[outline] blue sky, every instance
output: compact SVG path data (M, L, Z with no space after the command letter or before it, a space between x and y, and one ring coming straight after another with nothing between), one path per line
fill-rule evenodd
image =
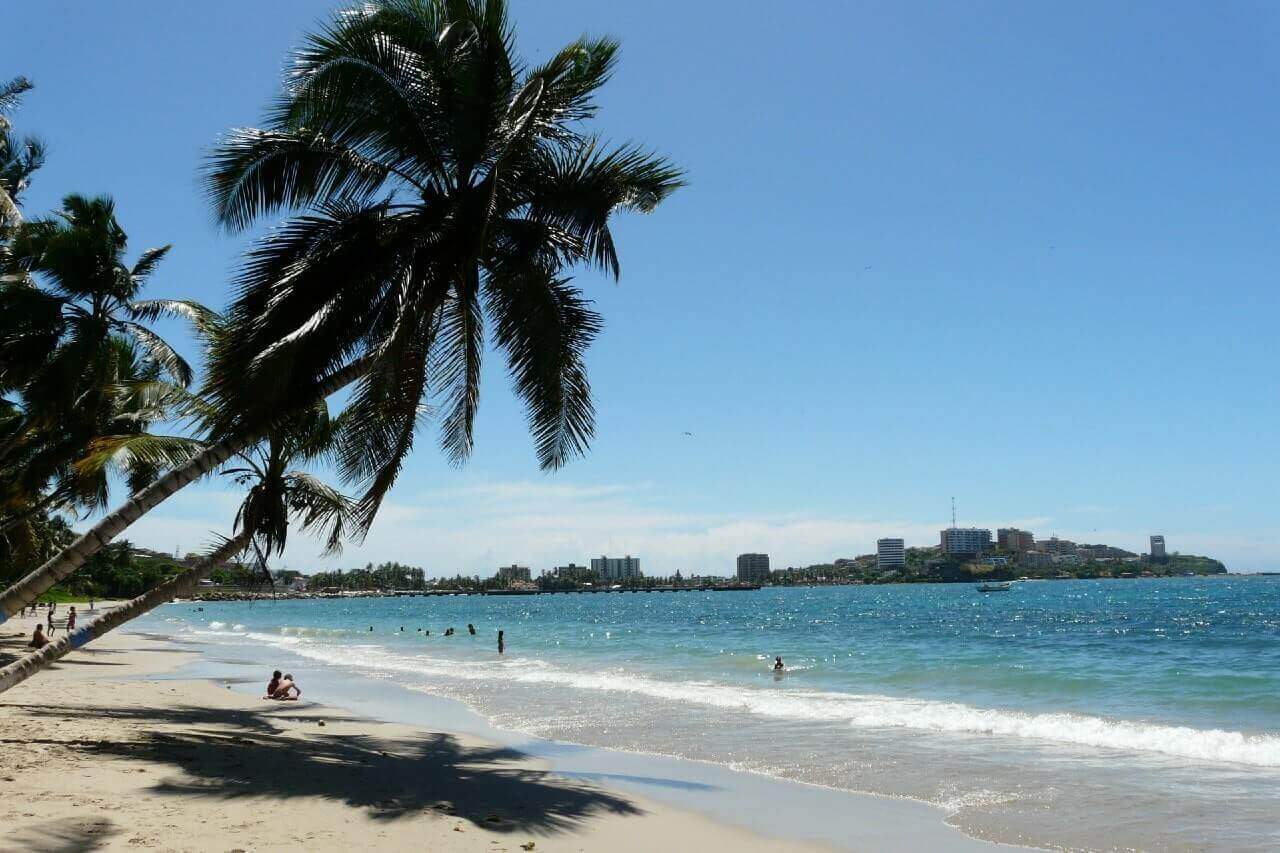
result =
M1171 550L1215 554L1235 570L1278 569L1275 339L1280 110L1280 9L1265 3L901 3L595 2L514 0L521 52L537 60L582 32L615 34L624 43L620 71L603 95L600 130L614 140L641 140L687 167L690 184L654 215L619 222L623 281L579 277L609 324L589 359L600 415L593 452L556 475L541 474L498 358L489 358L473 462L450 469L425 434L367 543L326 562L299 536L286 562L302 569L398 558L437 573L484 572L514 561L540 568L609 551L638 554L646 571L728 572L738 551L768 550L776 567L868 552L877 536L904 535L911 544L933 544L955 494L961 524L1008 525L1142 550L1149 532L1165 533ZM277 85L288 48L334 4L325 2L89 3L49 0L5 11L9 32L0 77L23 73L35 82L16 124L45 138L51 153L26 202L30 214L51 208L66 191L113 194L134 249L173 243L152 294L194 297L221 308L241 241L214 229L196 177L201 155L228 126L254 124ZM237 496L218 481L179 494L127 534L150 547L191 549L231 524Z

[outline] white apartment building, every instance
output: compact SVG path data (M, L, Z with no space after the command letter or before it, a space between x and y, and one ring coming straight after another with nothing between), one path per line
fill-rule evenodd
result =
M639 559L628 555L622 558L613 558L603 555L599 558L591 558L591 570L604 580L615 581L642 577Z
M905 568L905 549L904 538L882 538L877 540L876 564L879 571L896 570Z
M944 555L951 556L974 555L980 554L990 549L992 544L992 537L990 529L952 527L941 531L941 548Z

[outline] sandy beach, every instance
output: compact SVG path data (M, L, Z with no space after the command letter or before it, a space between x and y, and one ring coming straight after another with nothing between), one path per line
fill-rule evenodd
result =
M199 653L137 635L113 634L69 656L54 667L0 697L0 850L243 850L350 849L479 851L552 850L814 850L822 848L766 838L627 793L551 774L541 763L518 752L468 736L381 723L314 702L271 703L208 681L162 677ZM18 617L0 628L0 660L19 654L36 620Z

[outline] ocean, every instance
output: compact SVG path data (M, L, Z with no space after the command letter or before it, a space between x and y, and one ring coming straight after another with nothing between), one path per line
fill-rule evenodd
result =
M1022 582L1009 592L980 594L970 585L906 585L763 589L758 591L324 599L167 605L132 627L238 649L264 668L292 669L306 690L308 671L325 669L461 700L501 728L555 740L711 762L737 769L834 788L921 800L943 808L948 822L975 837L1051 848L1280 850L1280 578L1220 577ZM505 631L506 655L496 654L497 630ZM782 674L771 669L775 655L786 663Z

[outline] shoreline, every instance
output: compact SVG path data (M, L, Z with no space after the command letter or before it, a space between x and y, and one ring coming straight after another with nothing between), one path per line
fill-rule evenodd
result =
M465 720L440 711L444 697L431 697L430 710L451 725L406 725L336 703L311 701L323 688L323 678L304 680L304 702L266 703L245 672L260 662L208 660L203 646L174 638L117 632L75 653L49 670L1 696L0 791L8 842L22 849L295 849L300 842L312 847L471 850L674 850L732 846L735 850L911 849L910 838L938 849L994 849L942 823L910 831L892 817L935 812L930 806L813 787L810 801L828 796L844 802L865 798L859 841L835 845L753 831L722 805L760 797L759 786L796 785L708 764L701 772L718 776L717 784L626 771L648 764L669 772L672 760L549 743L548 752L576 753L568 773L551 754L537 755L510 745L511 738L479 737ZM18 653L35 620L15 617L0 633L0 652ZM226 666L226 674L194 677L187 671L211 664ZM803 815L817 802L788 802L779 807ZM690 807L683 800L719 800L722 808Z
M757 584L726 583L715 585L670 585L560 589L513 589L503 588L481 589L379 589L331 591L300 591L288 589L267 592L235 587L204 587L181 601L201 602L235 602L265 600L333 600L375 598L424 598L466 596L483 597L651 593L744 592L767 590L840 588L854 586L916 586L920 585L973 586L990 581L1035 582L1055 581L1134 580L1165 580L1187 578L1228 578L1278 576L1280 572L1223 572L1150 573L1144 574L1133 573L1096 575L1041 575L1033 576L1005 574L959 579L949 579L835 580L831 581Z
M856 791L782 777L709 760L677 757L654 752L603 747L561 739L553 740L498 726L483 714L457 698L349 673L299 660L293 669L305 668L308 683L315 684L341 708L386 722L420 727L427 718L432 726L491 742L547 762L554 773L575 778L607 780L611 788L653 799L679 810L693 811L722 824L737 826L780 843L799 840L838 850L916 851L924 849L950 851L1033 850L1010 841L971 835L948 822L945 808L913 797ZM255 692L257 680L245 674L249 647L211 645L189 637L143 631L143 636L230 655L220 659L212 654L188 665L186 674L221 683L247 693Z

